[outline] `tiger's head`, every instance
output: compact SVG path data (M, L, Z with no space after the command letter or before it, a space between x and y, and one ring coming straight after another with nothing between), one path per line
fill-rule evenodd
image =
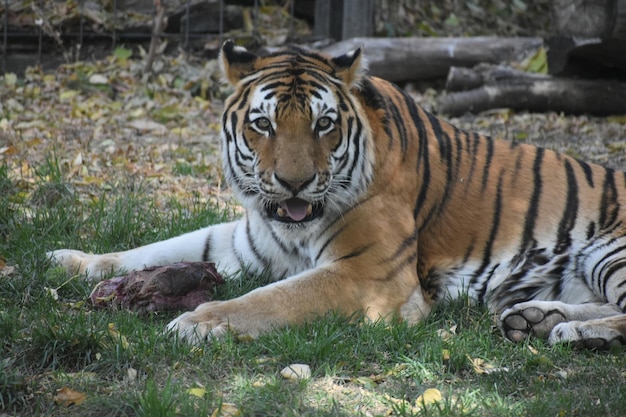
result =
M269 220L288 225L303 227L332 214L340 213L360 200L371 180L374 160L370 127L361 105L353 93L364 71L361 48L334 58L294 47L264 56L258 56L228 40L221 50L221 62L224 75L236 90L227 100L222 118L222 137L224 172L231 188L246 208L256 210Z

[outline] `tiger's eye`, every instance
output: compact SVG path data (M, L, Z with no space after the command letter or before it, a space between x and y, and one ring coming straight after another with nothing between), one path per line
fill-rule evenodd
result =
M270 130L271 128L271 123L268 119L263 117L263 118L256 119L254 122L255 126L261 130L266 131Z
M317 130L324 130L328 128L332 125L333 121L328 117L322 117L317 121L317 125L316 126Z

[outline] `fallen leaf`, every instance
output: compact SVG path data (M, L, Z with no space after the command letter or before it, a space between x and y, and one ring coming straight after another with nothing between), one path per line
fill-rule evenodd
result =
M141 132L150 132L164 134L167 132L167 127L160 123L145 119L139 119L128 122L128 126L133 128Z
M437 334L443 341L447 341L455 335L457 326L455 325L451 327L449 328L451 329L441 329L437 330Z
M286 367L280 372L283 377L287 379L294 380L298 380L310 378L311 374L311 370L309 365L303 364L293 364Z
M58 292L57 289L48 287L44 287L45 292L54 300L58 300L59 298Z
M127 374L126 378L127 382L134 382L137 380L138 372L137 370L131 367L127 369Z
M120 343L121 347L124 349L128 349L129 345L129 343L126 337L119 332L116 328L115 323L109 323L108 326L108 332L111 337Z
M93 74L89 79L89 83L98 85L99 84L108 84L108 81L107 77L101 74Z
M54 402L63 406L68 407L74 405L79 405L86 400L86 394L81 392L76 391L66 387L58 389L56 394L54 398Z
M207 389L198 387L196 388L190 388L188 391L189 394L199 398L204 398L206 394L206 390Z
M6 265L5 263L5 266L1 268L0 269L0 277L8 277L16 273L16 267L14 266Z
M474 370L478 374L489 374L499 372L509 372L509 368L505 367L497 367L492 364L487 362L480 358L472 358L468 355L467 357L471 364Z
M423 407L427 405L435 403L443 400L443 395L438 389L434 388L429 388L417 398L415 402L417 407Z
M235 404L229 403L222 403L219 408L216 409L211 415L211 417L234 417L241 416L242 414Z

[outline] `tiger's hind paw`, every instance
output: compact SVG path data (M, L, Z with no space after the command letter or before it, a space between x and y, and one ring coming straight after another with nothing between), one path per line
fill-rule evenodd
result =
M503 311L498 320L498 326L504 335L510 340L518 343L532 335L541 338L547 338L554 327L560 323L567 321L565 313L558 308L560 303L551 303L531 301L517 304L510 308Z

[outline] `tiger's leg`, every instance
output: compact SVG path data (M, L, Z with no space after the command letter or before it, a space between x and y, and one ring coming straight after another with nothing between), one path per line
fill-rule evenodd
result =
M256 337L270 330L304 322L333 311L347 315L362 312L371 320L390 319L399 314L413 322L421 320L429 314L433 302L426 297L410 272L400 273L389 280L381 280L371 272L376 270L362 258L355 263L353 259L333 263L329 265L312 269L254 290L240 297L224 301L215 301L202 304L193 311L184 313L169 323L166 329L189 343L209 342L224 335L228 330L245 337Z
M626 345L626 292L626 236L618 235L607 242L601 242L589 248L583 261L583 265L588 286L602 299L606 301L617 311L616 315L605 317L588 317L581 319L574 318L569 321L557 324L550 334L549 340L552 344L562 342L572 342L584 347L593 348L607 348L619 345Z
M585 323L591 320L598 321L623 316L621 310L614 304L587 303L583 304L569 304L559 301L548 301L533 300L519 303L503 311L498 320L498 326L506 337L515 342L521 341L532 335L539 338L549 339L551 343L570 340L565 338L559 339L552 336L553 332L560 326L572 323ZM610 331L607 335L607 344L614 338L609 336Z
M101 254L89 254L78 250L64 249L48 252L47 256L54 262L62 266L71 274L84 274L87 279L96 281L111 273L119 273L142 269L146 267L165 265L182 261L210 261L218 263L220 270L226 273L232 273L241 268L241 262L246 261L239 257L233 246L234 242L233 235L239 225L246 225L243 221L215 225L169 239L125 251Z
M584 321L572 321L561 323L555 326L550 334L549 339L551 344L566 342L572 342L587 348L593 348L602 349L615 347L621 345L626 345L626 315L623 314L615 316Z
M519 341L531 334L548 339L550 343L571 342L583 347L598 348L605 348L618 344L626 344L626 258L626 236L618 236L607 241L600 241L588 246L579 258L578 266L582 276L569 281L563 288L561 300L570 302L570 305L560 301L541 301L533 300L515 305L503 312L499 320L500 328L510 340Z

